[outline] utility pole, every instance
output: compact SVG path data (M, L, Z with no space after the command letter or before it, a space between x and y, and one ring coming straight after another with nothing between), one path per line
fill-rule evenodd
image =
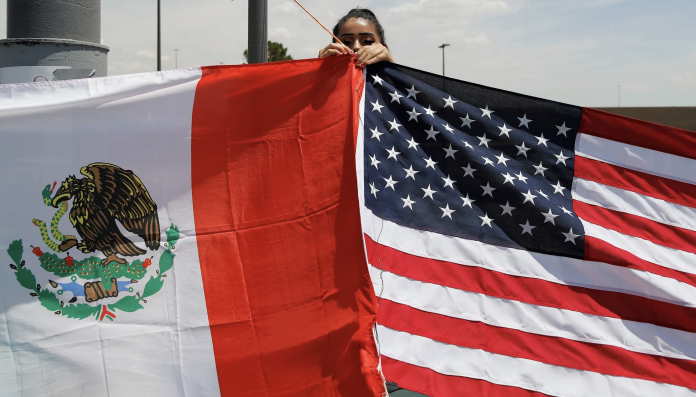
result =
M157 71L161 71L161 7L160 0L157 0Z
M179 49L174 49L175 55L175 69L178 69L178 53Z
M249 64L260 63L264 63L268 62L267 18L267 0L249 0L248 19L248 60Z
M445 47L450 46L450 44L443 44L437 48L442 48L442 55L443 59L442 60L442 64L443 70L442 75L445 76Z
M618 107L621 107L621 85L616 86L618 87Z
M109 48L101 44L101 0L62 1L48 0L7 0L7 39L0 40L0 84L63 80L107 76L107 56Z

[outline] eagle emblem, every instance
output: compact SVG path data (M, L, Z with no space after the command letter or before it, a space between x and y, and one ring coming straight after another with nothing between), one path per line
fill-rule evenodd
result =
M164 287L167 275L174 264L175 246L180 236L178 227L173 223L161 234L158 208L144 184L134 172L113 164L98 162L82 167L79 172L83 177L68 176L63 182L46 185L41 192L44 209L49 208L53 215L49 223L36 217L30 222L38 228L39 233L24 234L10 243L6 251L12 262L9 266L20 287L27 289L30 296L37 298L39 304L57 315L80 320L92 317L99 321L115 321L118 313L132 313L144 309L149 299ZM69 234L63 234L61 228L68 228L65 215L72 227ZM27 248L31 254L25 257Z
M69 220L83 241L71 239L65 241L59 246L63 252L75 247L84 253L100 251L107 257L101 261L102 267L110 262L127 263L124 259L117 256L138 256L147 253L120 232L116 220L128 231L142 238L147 248L151 250L157 250L160 244L160 228L157 207L143 183L133 172L108 163L94 163L81 168L80 173L86 177L78 179L73 175L66 178L51 201L53 207L58 208L62 202L72 199L72 207L69 213Z

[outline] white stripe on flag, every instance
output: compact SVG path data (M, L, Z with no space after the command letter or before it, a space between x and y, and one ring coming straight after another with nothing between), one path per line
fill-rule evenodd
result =
M412 307L419 310L465 320L481 322L493 326L518 330L533 334L563 338L576 341L615 346L634 352L692 360L696 359L696 334L650 324L582 313L574 311L525 303L457 289L411 279L378 269L373 265L369 268L376 291L382 291L381 298Z
M608 209L642 217L659 223L696 231L696 209L622 189L587 180L576 178L573 183L572 194L573 199L592 205L603 207Z
M590 135L579 133L576 139L575 154L579 156L659 176L692 184L696 184L696 160L691 159L653 150L605 139Z
M582 397L605 397L645 395L652 396L693 397L696 392L687 388L666 384L631 378L606 375L594 372L579 370L547 364L531 360L490 353L483 350L467 348L435 341L431 339L395 330L378 325L381 350L381 354L396 360L431 369L441 374L480 379L496 384L517 387L542 393L553 396Z
M601 290L621 292L690 307L696 307L696 288L688 284L666 277L643 271L602 263L532 252L524 250L495 246L476 241L448 236L426 231L416 230L383 220L372 213L369 209L362 207L363 231L378 243L412 255L416 256L487 269L511 275L540 279L558 284L585 287Z
M633 236L628 235L594 224L581 218L586 235L605 241L607 243L624 250L646 261L668 268L692 274L696 274L696 254L656 244L648 240Z

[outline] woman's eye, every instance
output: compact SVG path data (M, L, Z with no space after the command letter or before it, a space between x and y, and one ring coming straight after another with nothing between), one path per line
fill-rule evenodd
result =
M363 43L363 45L370 45L374 44L375 41L373 40L364 40Z
M346 40L344 40L342 41L344 45L349 46L352 44L352 41Z

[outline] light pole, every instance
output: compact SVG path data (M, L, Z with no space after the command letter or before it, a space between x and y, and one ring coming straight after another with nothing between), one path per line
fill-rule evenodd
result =
M161 71L161 13L160 0L157 0L157 71Z
M179 49L174 49L175 55L175 69L178 69L178 53Z
M616 86L618 87L618 107L621 107L621 85Z
M442 48L442 58L443 56L442 64L443 70L442 75L445 76L445 47L451 45L449 44L443 44L437 48Z

